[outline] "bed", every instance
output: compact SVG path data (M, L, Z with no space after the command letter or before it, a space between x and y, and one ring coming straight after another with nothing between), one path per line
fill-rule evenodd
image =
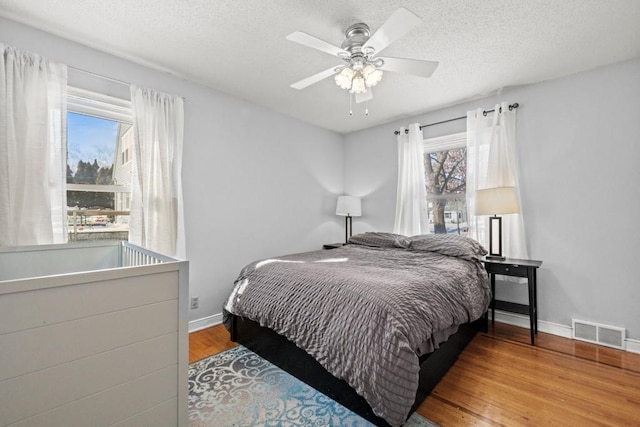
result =
M476 330L463 325L473 324L476 328L483 320L491 299L487 274L479 260L487 252L474 240L458 235L425 235L409 237L388 233L364 233L354 236L341 248L303 253L262 260L247 265L241 272L223 310L224 322L234 341L240 342L376 424L400 426L420 402L426 383L435 381L422 371L421 365L447 365L453 360ZM442 353L449 354L440 361L435 356ZM447 346L447 351L436 350Z

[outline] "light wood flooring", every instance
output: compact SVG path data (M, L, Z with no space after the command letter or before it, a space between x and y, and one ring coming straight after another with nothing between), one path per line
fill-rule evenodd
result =
M497 323L486 333L479 333L468 346L452 368L418 409L418 413L443 426L640 426L640 355L581 342L539 332L536 346L529 345L529 330ZM220 325L190 334L190 363L234 346L224 326Z

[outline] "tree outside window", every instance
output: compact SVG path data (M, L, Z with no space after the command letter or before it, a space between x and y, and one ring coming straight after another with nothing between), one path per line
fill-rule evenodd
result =
M468 230L466 200L466 133L461 133L443 137L425 140L425 150L424 160L429 228L430 232L438 234L451 233L466 234Z

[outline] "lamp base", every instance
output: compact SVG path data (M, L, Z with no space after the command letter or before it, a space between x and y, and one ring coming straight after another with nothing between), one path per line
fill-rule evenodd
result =
M507 259L502 255L502 218L496 215L489 218L489 254L485 258L489 260L503 260ZM497 227L494 227L494 222L497 223ZM497 247L497 251L493 251L495 247Z
M345 219L345 245L348 244L349 239L352 235L352 218L348 213Z

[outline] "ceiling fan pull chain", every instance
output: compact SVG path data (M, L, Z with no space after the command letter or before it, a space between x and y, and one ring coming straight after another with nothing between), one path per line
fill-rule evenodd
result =
M368 106L368 101L369 100L365 101L365 115L367 116L369 115Z
M351 116L353 115L352 106L352 100L353 94L351 93L349 93L349 115Z

